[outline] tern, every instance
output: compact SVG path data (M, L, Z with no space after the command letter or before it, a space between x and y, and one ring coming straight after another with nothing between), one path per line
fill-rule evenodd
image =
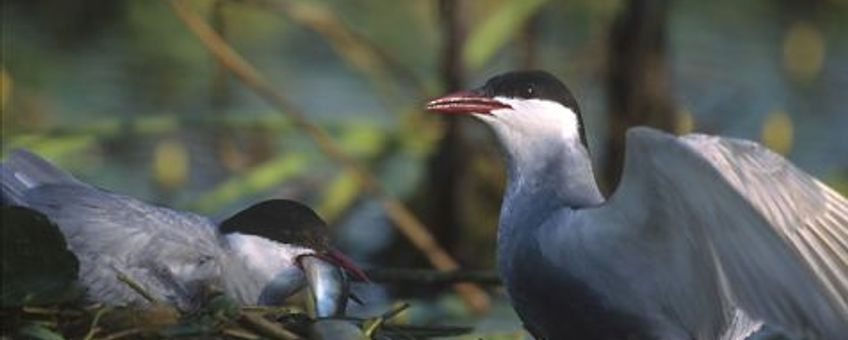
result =
M310 208L296 201L279 199L265 201L252 206L219 223L200 215L157 206L123 195L102 190L79 180L36 155L24 150L14 150L0 165L0 180L3 204L27 207L46 215L64 233L69 248L80 260L79 282L86 290L86 298L91 301L113 304L131 304L146 305L148 301L120 279L125 277L139 284L157 300L170 303L184 310L196 309L210 290L219 291L240 304L278 305L307 284L311 286L316 305L316 316L335 316L343 313L346 302L346 279L340 268L362 277L363 273L330 243L325 222Z
M676 136L646 127L635 127L627 131L625 164L620 185L607 200L597 187L577 101L563 83L545 71L518 71L495 76L478 89L446 95L427 103L427 110L450 114L468 114L491 126L506 156L507 182L499 219L497 242L498 269L515 310L531 334L543 339L744 339L765 325L794 338L841 339L848 337L848 201L832 189L766 148L752 141L699 134Z

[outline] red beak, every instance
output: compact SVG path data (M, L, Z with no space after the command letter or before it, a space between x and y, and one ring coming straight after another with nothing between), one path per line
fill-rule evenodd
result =
M362 269L361 269L349 258L340 251L336 249L330 249L330 250L320 254L316 255L318 257L343 269L361 280L366 282L370 282L370 280L367 276Z
M511 106L471 91L461 91L437 98L427 103L426 108L427 110L451 114L470 114L474 113L483 114L489 114L494 110L506 108L511 108Z

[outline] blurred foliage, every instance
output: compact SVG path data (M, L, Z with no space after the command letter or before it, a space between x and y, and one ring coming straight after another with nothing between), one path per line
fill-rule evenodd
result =
M153 151L152 172L157 184L168 190L172 190L177 188L184 184L190 171L189 166L188 153L184 144L177 140L170 140L166 139L158 142Z
M548 0L509 0L502 3L493 10L491 14L484 19L482 23L472 30L463 51L464 62L472 69L479 69L487 63L497 51L507 44L532 16L536 14Z
M0 69L0 121L5 120L5 115L7 111L7 105L11 96L14 85L12 79L9 75L4 67Z
M51 0L12 0L4 3L4 51L0 89L3 153L14 147L27 147L98 186L172 206L217 215L269 196L284 196L307 201L340 230L356 228L348 234L374 239L368 226L386 225L384 215L367 212L367 199L349 173L336 169L285 117L274 112L225 73L161 2L98 0L82 2ZM440 118L422 113L421 103L442 91L440 66L445 40L439 1L237 0L186 0L194 10L208 17L220 34L351 154L368 166L392 192L409 199L419 191L428 160L444 132ZM673 2L670 13L668 50L674 98L679 102L677 133L699 131L759 140L841 191L848 194L848 143L843 142L848 120L843 99L848 87L848 8L846 1L683 1ZM623 5L621 1L482 0L465 2L467 41L461 49L470 87L494 74L526 65L551 71L566 81L581 103L593 158L604 159L607 117L603 86L609 27ZM487 267L493 265L495 215L480 213L497 210L503 174L490 134L471 127L466 140L493 151L467 159L471 172L484 183L459 194L467 209L455 249L469 267ZM429 309L413 305L413 321L446 318L482 325L477 337L515 338L524 336L514 315L508 308L490 319L469 316L447 292L439 297L451 301ZM416 266L407 246L358 252L371 263ZM521 56L535 53L536 58L525 64Z
M761 134L761 140L764 145L782 155L787 155L791 150L793 142L793 124L790 116L784 110L776 110L766 115Z
M693 132L695 129L695 124L694 117L691 111L685 108L681 108L676 112L677 116L675 129L674 132L678 134L685 134Z
M813 25L807 22L802 21L794 24L790 27L783 44L783 58L784 66L789 75L798 81L805 82L812 81L821 71L823 66L826 53L825 48L826 44L823 36L820 30Z
M283 155L243 172L240 176L234 177L219 184L207 192L199 194L199 199L191 205L195 209L201 211L213 211L240 198L280 184L297 174L306 171L307 164L303 155Z

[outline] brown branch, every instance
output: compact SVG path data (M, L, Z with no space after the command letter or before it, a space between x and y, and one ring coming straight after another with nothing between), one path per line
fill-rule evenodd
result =
M402 81L414 88L418 95L424 97L428 96L425 85L413 71L369 38L355 30L338 17L335 13L320 3L314 2L305 3L301 1L283 0L236 0L274 11L291 19L296 23L322 35L339 56L366 73L372 80L381 92L385 92L383 69L389 70Z
M242 313L241 320L254 330L271 339L286 340L290 340L301 339L301 337L277 324L266 319L260 315L252 313Z
M234 328L226 328L221 331L222 334L233 338L250 340L261 339L261 337L245 330Z
M422 189L429 199L425 206L426 222L435 228L430 230L438 237L438 241L449 249L455 248L458 238L461 202L459 193L469 185L461 180L467 175L468 158L470 151L465 142L464 123L455 115L444 115L440 118L443 122L443 135L436 148L427 161L427 175ZM463 14L466 6L462 0L439 0L438 5L441 21L443 42L441 48L439 76L445 91L450 92L464 88L465 78L465 70L461 55L466 35L466 27Z
M402 203L387 192L377 180L352 158L342 152L329 135L321 129L307 120L304 114L271 85L264 77L225 42L198 16L188 9L183 1L176 0L165 0L191 33L196 35L207 49L248 88L252 90L272 106L290 117L294 124L309 135L323 153L347 171L350 171L362 186L381 202L389 217L397 228L421 251L438 270L455 270L460 267L435 240L428 230ZM455 289L460 293L472 310L479 311L487 309L489 304L488 295L478 286L466 283L455 284Z
M666 0L654 0L640 1L632 0L627 2L614 22L610 32L608 54L607 95L610 114L604 176L601 187L607 192L611 192L617 187L623 167L626 138L626 132L631 126L648 125L668 131L672 131L675 124L675 104L672 97L666 50L670 2Z
M99 339L100 340L114 340L131 337L136 339L138 335L147 332L142 328L131 328L129 329L110 334L109 335Z
M498 285L502 284L497 274L492 271L438 271L423 269L396 269L377 268L365 270L369 279L374 282L381 283L392 283L408 285L439 285L454 284L460 282L471 282L482 285Z
M90 325L89 330L83 339L85 340L89 340L93 339L96 333L100 331L98 324L101 319L103 315L111 311L112 307L103 307L97 310Z

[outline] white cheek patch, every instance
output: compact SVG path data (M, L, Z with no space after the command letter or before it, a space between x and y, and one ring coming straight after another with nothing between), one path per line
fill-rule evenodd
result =
M295 265L295 260L300 256L314 253L313 249L279 243L262 237L237 233L234 233L228 236L228 241L231 247L237 254L243 258L246 264L260 272L272 277L286 267Z
M511 106L511 108L493 110L490 117L483 119L505 125L515 132L523 132L541 135L551 133L558 134L565 139L580 139L578 118L575 112L555 101L539 99L528 99L501 97L493 98Z

